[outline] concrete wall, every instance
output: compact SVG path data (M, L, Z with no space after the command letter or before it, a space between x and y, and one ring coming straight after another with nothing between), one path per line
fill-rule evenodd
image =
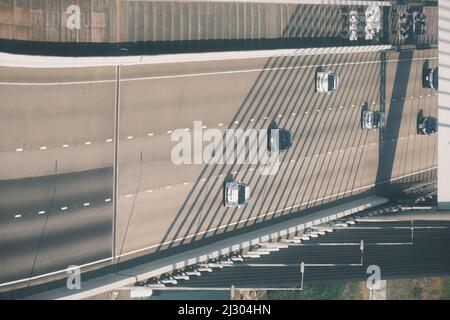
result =
M343 6L337 5L322 5L291 3L217 2L170 1L82 0L0 0L0 39L60 42L96 42L107 43L149 41L178 41L224 39L317 38L340 37L343 31L339 10ZM81 22L80 29L70 30L65 26L72 13L66 11L72 5L79 5Z
M441 40L439 44L439 88L438 111L438 192L438 209L443 210L450 210L450 82L448 75L450 71L450 67L447 61L450 54L450 45L448 41L443 41L450 38L450 21L449 17L450 11L449 7L441 7L439 11L439 23Z

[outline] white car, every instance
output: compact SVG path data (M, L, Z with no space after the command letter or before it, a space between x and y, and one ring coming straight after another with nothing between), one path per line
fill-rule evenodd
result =
M330 71L326 72L317 72L316 75L316 92L323 92L330 93L338 88L339 78L338 76Z
M249 186L241 182L231 181L233 182L226 182L224 186L224 205L227 207L234 207L244 205L248 203L250 196L250 190Z
M379 34L381 30L381 11L380 7L375 5L371 5L366 9L365 14L366 19L365 34L365 39L368 40L372 40L375 36Z
M363 110L361 120L361 125L362 129L381 129L385 127L385 115L383 111L365 110Z

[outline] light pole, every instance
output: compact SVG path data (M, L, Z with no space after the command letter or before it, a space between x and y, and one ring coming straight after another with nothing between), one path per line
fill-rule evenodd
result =
M361 266L363 265L364 249L364 240L361 240L360 242L361 258L360 264Z
M303 290L304 275L305 267L303 260L300 265L301 281L300 291L301 290Z

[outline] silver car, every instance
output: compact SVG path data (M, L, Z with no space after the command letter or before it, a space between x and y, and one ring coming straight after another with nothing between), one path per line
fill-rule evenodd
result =
M227 207L234 207L244 205L248 203L250 196L250 190L249 186L241 182L231 181L233 182L226 182L224 186L224 205Z
M292 147L292 140L291 133L289 130L283 129L272 129L268 130L268 151L275 152L285 151Z
M361 125L362 129L375 129L384 128L385 126L385 115L383 111L365 110L362 112Z
M438 67L429 69L425 69L423 72L423 87L429 88L433 88L437 90L438 90L438 82L439 78L438 73Z
M339 78L338 76L330 71L326 72L317 72L316 75L316 92L323 92L330 93L338 88Z

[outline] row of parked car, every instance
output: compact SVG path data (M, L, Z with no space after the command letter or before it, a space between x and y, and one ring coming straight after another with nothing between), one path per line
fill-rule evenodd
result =
M224 192L223 202L225 207L238 207L247 204L250 198L251 191L248 185L242 182L236 181L229 181L224 183ZM267 148L269 152L278 152L288 150L292 145L292 136L290 130L275 128L278 130L268 130L268 143ZM361 129L381 129L385 127L385 113L381 110L370 110L367 103L362 109L361 118ZM315 82L315 91L319 93L330 93L338 89L339 83L339 79L338 75L330 71L320 71L316 73ZM423 110L420 110L417 119L417 134L422 135L428 135L437 132L437 118L429 116L424 116ZM424 68L422 83L423 87L429 88L438 89L438 67L434 68Z
M426 33L426 16L424 13L410 10L408 10L399 16L399 35L401 40L410 41L414 40L416 35L422 35Z

